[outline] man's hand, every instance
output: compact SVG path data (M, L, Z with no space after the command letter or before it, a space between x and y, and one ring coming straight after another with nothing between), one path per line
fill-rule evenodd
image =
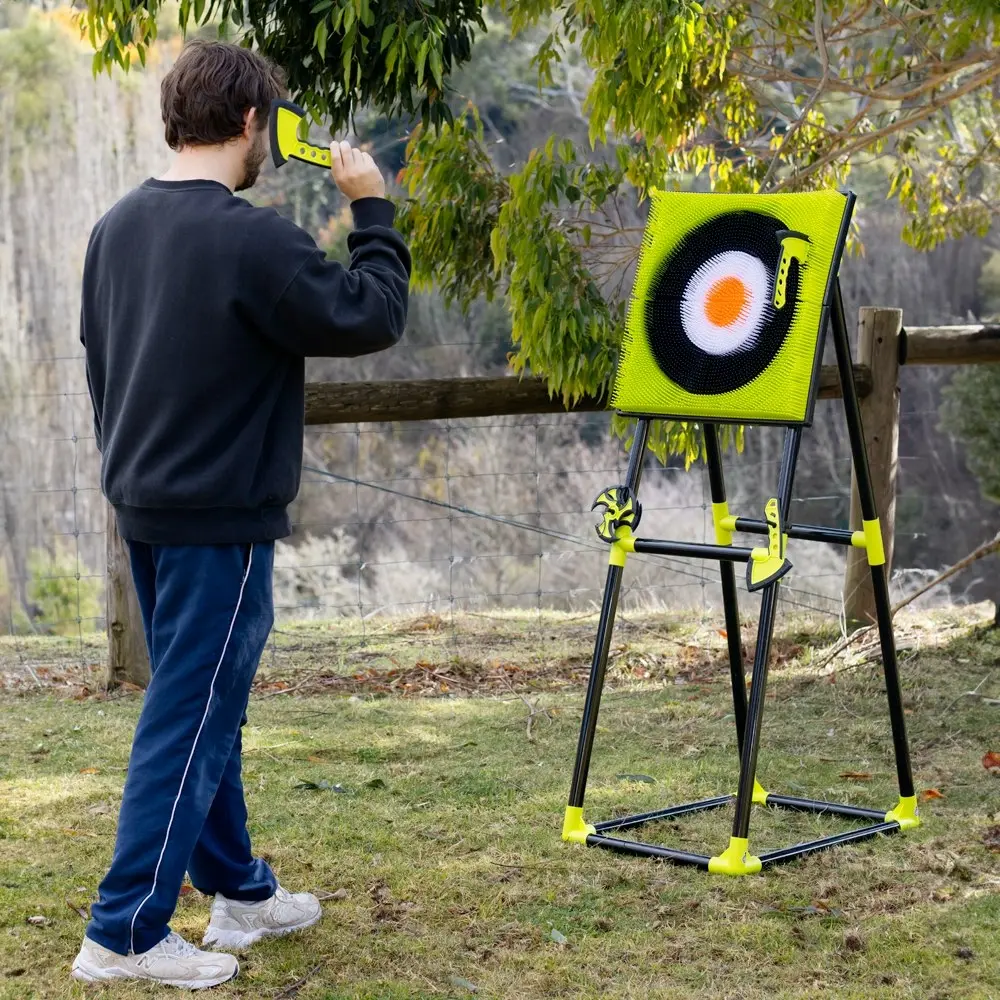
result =
M333 179L340 191L352 201L368 197L385 198L385 184L382 174L370 154L354 148L346 141L334 141L330 146L332 162L331 171Z

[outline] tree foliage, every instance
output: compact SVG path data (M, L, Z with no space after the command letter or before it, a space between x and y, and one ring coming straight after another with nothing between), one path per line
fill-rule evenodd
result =
M942 421L944 429L962 441L968 466L978 480L983 496L1000 504L1000 366L981 365L959 369L943 392ZM1000 251L994 253L982 271L979 282L985 312L1000 321Z
M591 148L555 135L519 163L500 160L475 108L445 94L449 74L469 56L472 31L486 28L481 4L456 0L411 0L392 4L363 0L184 0L179 11L184 24L221 16L242 28L248 41L289 67L295 96L338 125L350 110L368 101L385 114L417 112L424 122L413 134L402 179L409 197L401 217L414 248L417 281L438 283L449 299L462 303L505 291L512 318L514 370L541 373L566 401L607 388L622 330L625 283L639 245L635 209L654 185L746 192L807 190L849 185L851 170L864 163L882 179L881 189L907 213L905 239L921 249L961 234L986 232L1000 206L1000 9L994 0L703 0L504 0L499 6L513 34L539 38L533 56L537 90L550 103L577 109ZM128 64L128 45L143 45L154 33L159 0L89 0L84 18L98 50L97 62ZM698 441L688 428L674 427L658 444L694 456ZM585 94L566 82L582 68Z
M333 129L344 127L355 108L371 103L386 114L417 113L430 124L450 120L450 108L444 97L446 79L456 67L470 59L475 29L484 27L480 0L421 0L387 3L375 0L180 0L177 17L182 27L218 22L222 30L230 29L285 69L292 93L312 111L332 119ZM116 64L127 70L134 57L144 63L147 49L157 36L157 17L167 5L163 0L88 0L80 20L95 49L94 69L100 71Z
M1000 386L1000 366L981 365L960 369L945 390L942 411L944 428L963 442L969 467L978 480L983 494L988 499L1000 504Z

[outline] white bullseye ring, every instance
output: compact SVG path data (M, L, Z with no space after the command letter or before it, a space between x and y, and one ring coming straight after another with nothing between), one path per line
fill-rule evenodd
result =
M771 293L771 277L763 262L757 257L742 251L725 251L714 256L698 267L688 282L682 294L680 310L684 332L691 342L706 353L717 356L752 349L762 327ZM724 306L739 299L720 297L720 288L742 289L742 303L738 311ZM718 322L720 316L729 321Z

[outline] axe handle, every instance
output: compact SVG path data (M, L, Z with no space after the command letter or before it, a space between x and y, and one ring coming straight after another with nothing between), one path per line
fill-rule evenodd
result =
M325 169L330 170L332 161L331 153L328 148L319 146L306 142L300 142L287 154L289 159L293 159Z

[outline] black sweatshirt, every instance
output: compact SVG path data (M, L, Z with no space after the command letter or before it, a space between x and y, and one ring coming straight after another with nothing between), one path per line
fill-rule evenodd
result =
M150 179L122 199L98 222L90 238L83 275L81 331L102 465L102 490L116 510L121 534L126 540L160 544L226 544L270 541L291 533L287 507L299 489L303 445L305 357L354 357L388 348L399 340L406 320L410 258L401 236L393 229L394 207L387 199L367 198L352 203L355 229L349 237L350 268L328 260L309 235L271 209L256 208L215 181L164 182Z

